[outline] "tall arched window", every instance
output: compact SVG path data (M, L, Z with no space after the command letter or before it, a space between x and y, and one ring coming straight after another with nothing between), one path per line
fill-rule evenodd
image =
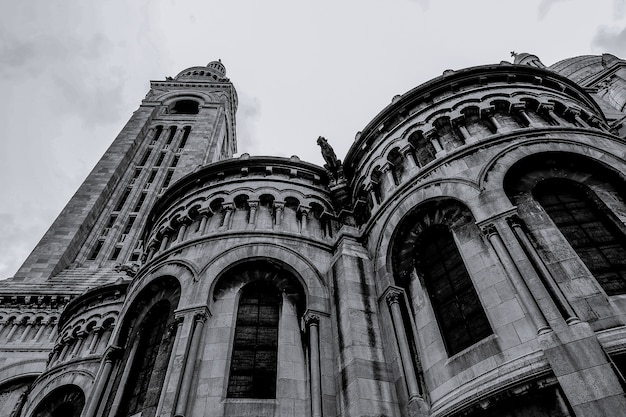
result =
M281 300L281 295L275 287L264 282L256 281L244 286L239 302L227 394L231 398L276 398L276 393L278 329Z
M171 335L166 335L166 329L171 313L170 304L166 299L154 305L147 314L139 331L139 339L137 349L126 385L126 389L117 416L134 415L142 411L142 416L153 416L157 405L166 369L172 346Z
M608 295L626 294L626 237L610 217L607 211L586 186L571 180L555 178L542 181L533 189L533 196L544 209L580 258Z
M38 405L32 415L34 417L80 417L85 403L85 397L83 392L78 386L72 385L65 385L54 390Z
M490 335L492 331L475 289L463 262L451 232L447 225L436 224L429 227L422 232L415 246L415 265L418 272L422 277L444 340L447 351L451 356Z

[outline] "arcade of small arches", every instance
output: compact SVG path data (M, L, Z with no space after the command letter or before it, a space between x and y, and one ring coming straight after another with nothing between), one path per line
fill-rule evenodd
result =
M317 201L307 201L303 204L297 197L281 195L277 199L275 195L258 190L255 194L238 194L219 197L214 196L195 199L185 205L176 207L160 220L146 246L148 261L156 254L169 249L172 245L182 243L187 240L207 236L224 231L258 231L267 230L297 233L314 239L330 239L333 234L333 216Z
M181 303L181 283L171 275L156 275L137 289L118 323L116 314L92 314L85 318L74 319L64 326L48 365L48 371L73 358L81 359L98 352L103 357L97 379L89 392L89 400L85 405L84 394L88 387L50 385L46 391L36 393L38 397L46 396L41 403L28 405L34 411L29 417L45 417L92 415L98 412L107 415L133 415L141 411L143 416L156 416L165 406L162 396L175 395L171 412L183 415L191 400L194 369L202 358L201 340L214 347L232 346L229 364L224 373L225 398L242 399L276 398L282 386L297 385L301 397L305 399L308 388L314 396L311 406L320 411L322 405L319 324L327 325L325 312L307 309L307 292L291 267L278 262L259 259L236 263L216 277L209 296L211 308L217 310L214 317L207 307L188 307ZM298 378L283 374L277 363L291 360L301 371ZM180 389L174 394L164 390L175 379ZM183 368L177 373L172 371L172 362L183 359ZM107 390L110 386L133 387L132 390ZM233 328L235 333L219 331L220 327ZM305 383L306 375L310 378L310 387ZM251 356L258 358L251 362L247 359ZM302 334L294 338L289 333ZM303 331L300 322L307 324Z
M390 141L378 154L368 158L368 163L371 167L357 183L356 187L355 200L366 203L366 211L372 210L375 206L380 205L387 196L386 192L400 185L406 178L409 171L426 167L429 163L444 156L465 145L476 143L492 136L515 132L528 128L574 128L594 129L609 133L609 128L598 116L580 107L566 104L551 97L498 97L488 96L478 104L471 102L461 103L453 109L437 112L429 116L425 121L414 124L407 128L399 138Z
M6 311L0 314L0 344L19 344L24 343L28 344L37 343L47 343L51 341L56 337L56 333L55 329L59 318L57 315L51 315L46 312L25 311Z

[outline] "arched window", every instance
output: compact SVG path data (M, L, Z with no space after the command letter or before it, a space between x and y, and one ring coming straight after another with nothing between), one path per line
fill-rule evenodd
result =
M256 281L244 286L239 302L227 394L228 398L276 398L277 356L279 314L282 300L281 295L275 287L260 281Z
M199 106L197 102L193 100L178 100L170 110L170 114L199 114Z
M572 180L555 178L540 182L533 190L533 196L544 209L580 258L608 295L626 294L626 237L610 217L602 203L592 195L590 190L585 186Z
M449 355L453 355L490 335L492 331L475 289L463 262L451 232L447 225L435 224L424 230L416 243L415 250L415 265L418 272L422 277L427 291Z
M117 416L133 415L142 411L142 416L153 416L157 405L164 377L172 346L172 335L166 335L166 329L171 313L170 303L165 299L154 305L147 314L139 331L139 339L136 354L134 356L132 365L126 385L126 389Z
M72 385L67 385L58 388L53 391L38 405L32 415L34 417L80 417L85 403L85 397L82 391L78 386Z

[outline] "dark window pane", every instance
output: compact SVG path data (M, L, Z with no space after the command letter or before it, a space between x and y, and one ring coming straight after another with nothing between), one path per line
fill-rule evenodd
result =
M452 235L447 226L435 225L423 232L416 246L416 264L418 271L422 274L448 353L453 355L493 333L470 278L460 256Z
M626 293L626 238L617 226L599 206L591 195L589 190L582 185L570 180L558 179L550 179L540 183L533 192L535 198L541 205L607 294L613 295Z
M227 395L232 398L275 398L277 359L278 331L278 325L281 297L276 288L260 282L250 284L245 287L239 303Z

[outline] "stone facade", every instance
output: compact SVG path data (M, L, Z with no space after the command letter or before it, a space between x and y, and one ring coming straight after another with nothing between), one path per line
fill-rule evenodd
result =
M15 276L0 283L0 414L13 417L293 416L330 417L367 416L626 416L626 167L626 62L609 54L571 58L546 68L534 54L517 54L514 62L450 71L396 98L360 132L342 164L321 138L325 168L298 159L243 155L235 159L237 95L221 62L186 69L175 77L152 82L149 94Z

